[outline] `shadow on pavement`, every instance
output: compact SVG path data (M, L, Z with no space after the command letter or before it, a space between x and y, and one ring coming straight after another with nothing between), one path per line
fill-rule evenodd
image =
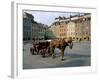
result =
M60 64L55 66L49 67L52 68L60 68L61 66L64 67L77 67L86 66L90 66L90 63L87 64L85 60L82 60L78 59L76 60L72 60L63 64ZM66 60L67 60L67 59L66 58Z
M75 58L86 57L92 57L90 55L78 54L74 53L68 54L66 52L65 56L70 56L68 57Z

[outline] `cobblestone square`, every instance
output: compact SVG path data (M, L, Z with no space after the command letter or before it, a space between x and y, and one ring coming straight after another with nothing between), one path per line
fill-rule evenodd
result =
M31 55L30 51L30 47L33 46L29 43L27 43L23 45L23 69L32 69L47 68L53 68L68 67L75 67L90 66L91 64L91 42L89 41L83 41L79 42L74 42L74 45L72 50L70 49L68 48L70 47L66 47L64 54L64 56L65 60L63 61L61 61L61 57L60 52L61 52L60 50L56 48L54 52L55 52L56 58L54 59L51 57L46 57L44 58L40 56L42 55Z

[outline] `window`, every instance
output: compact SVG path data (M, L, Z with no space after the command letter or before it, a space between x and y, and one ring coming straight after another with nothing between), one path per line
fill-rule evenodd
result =
M58 22L58 25L60 25L60 22Z
M63 33L63 36L65 36L65 33Z
M61 28L65 26L60 26Z
M73 32L71 32L71 35L73 35Z

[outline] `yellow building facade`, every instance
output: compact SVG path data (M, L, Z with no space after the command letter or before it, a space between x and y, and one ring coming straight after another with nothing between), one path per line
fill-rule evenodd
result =
M89 14L80 15L82 16L78 15L77 15L66 18L62 19L64 18L60 19L58 17L56 21L55 19L55 21L51 26L49 29L51 30L56 37L57 38L66 38L66 39L70 37L74 40L79 40L77 41L86 40L91 40L91 33L90 35L91 31L91 14L87 13Z

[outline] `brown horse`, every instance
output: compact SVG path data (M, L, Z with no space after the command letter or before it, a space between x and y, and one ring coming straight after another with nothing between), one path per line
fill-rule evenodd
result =
M61 60L64 60L64 51L67 45L68 46L70 47L68 48L72 49L73 45L72 38L69 38L69 39L66 43L65 39L56 40L52 40L50 45L52 57L54 58L55 57L54 52L55 48L59 48L61 51L61 58L62 56Z
M50 42L46 41L44 42L39 42L38 47L37 46L38 53L39 53L43 56L41 57L45 57L46 54L50 55L49 54L49 50Z

